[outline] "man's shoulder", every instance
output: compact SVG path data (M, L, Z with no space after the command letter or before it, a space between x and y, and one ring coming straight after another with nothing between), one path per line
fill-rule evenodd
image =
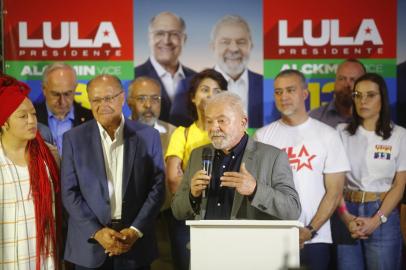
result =
M92 119L93 120L87 121L70 129L63 134L63 137L69 138L72 142L72 143L82 145L86 145L90 142L88 141L95 139L93 135L97 133L98 129L96 120Z
M185 66L186 65L182 65L182 68L186 78L191 77L197 73L197 72L190 68Z
M263 79L263 75L255 72L249 69L248 70L248 76L256 79Z
M35 109L37 110L38 109L46 109L46 105L45 100L44 100L40 102L36 102L33 104Z
M83 124L77 126L70 129L63 134L70 134L74 135L76 134L89 132L89 130L94 128L97 127L97 123L96 120L92 119L92 120L84 122Z
M83 122L88 121L88 120L93 119L93 115L91 110L83 107L80 103L74 102L73 104L75 112L75 117L79 117L82 123Z
M142 123L139 121L132 120L128 119L125 119L125 126L130 129L137 132L152 132L156 131L155 129L150 126L147 125Z
M166 130L167 134L169 134L173 133L173 132L176 128L177 127L168 122L160 120L157 120L158 125L163 126Z
M154 140L154 138L160 138L159 133L156 129L152 127L137 121L126 119L125 122L125 134L127 134L127 136L131 136L136 135L140 137L147 142L150 142Z
M316 130L316 132L317 132L336 133L336 129L321 121L315 118L311 117L309 117L310 124L307 128L311 130ZM324 133L319 134L322 136L323 134Z
M152 64L149 59L143 63L139 65L134 68L135 77L138 77L147 75L151 75L154 71L153 65Z
M48 125L48 114L46 106L46 101L44 100L40 102L37 102L33 104L36 111L37 118L38 122L40 122L46 125Z
M277 121L274 121L256 130L256 133L262 133L274 128L278 126L279 120L275 120Z
M277 120L275 121L270 123L260 128L255 131L254 137L256 140L261 142L268 137L268 134L272 133L272 131L279 127L279 120Z
M252 140L254 139L249 139L248 144L246 150L250 150L254 151L255 154L262 156L277 156L281 153L285 153L282 150L272 145L263 143L258 141Z
M325 104L327 105L323 105L317 108L313 109L309 112L309 116L311 116L311 117L316 119L320 119L323 114L325 113L328 108L329 104Z

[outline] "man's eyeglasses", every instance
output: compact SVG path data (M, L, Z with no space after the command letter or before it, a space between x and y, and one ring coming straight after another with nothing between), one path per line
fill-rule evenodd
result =
M149 104L159 104L161 100L161 96L155 95L147 96L149 95L139 95L137 96L129 98L131 99L135 99L136 102L143 105L144 104L148 101L151 103Z
M122 91L121 91L117 93L117 94L109 96L99 98L89 99L90 103L92 103L96 105L100 105L103 101L107 103L111 103L115 101L118 96L124 92Z
M352 94L353 99L359 101L363 100L365 97L366 101L369 101L373 99L377 96L381 94L377 92L368 92L364 94L360 92L356 91L355 90Z
M158 31L153 31L151 32L153 36L156 40L161 40L166 37L167 34L169 38L170 39L181 40L182 36L183 38L184 33L179 31L174 30L172 31L156 30Z

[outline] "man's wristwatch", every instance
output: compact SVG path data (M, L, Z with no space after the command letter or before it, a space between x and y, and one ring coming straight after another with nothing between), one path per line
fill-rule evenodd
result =
M310 225L305 226L305 228L306 228L310 231L311 235L311 239L312 239L317 235L317 231L313 228L313 226L309 224Z
M381 212L383 211L378 210L377 213L379 217L382 224L386 223L387 221L387 217Z

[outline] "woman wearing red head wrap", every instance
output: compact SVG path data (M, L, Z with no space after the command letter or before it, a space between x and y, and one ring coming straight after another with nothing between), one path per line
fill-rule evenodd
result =
M60 195L60 182L58 168L54 158L57 157L56 150L54 155L46 145L37 131L37 123L35 110L31 102L27 97L29 86L6 75L0 74L0 204L0 269L59 269L59 259L60 215L61 210Z

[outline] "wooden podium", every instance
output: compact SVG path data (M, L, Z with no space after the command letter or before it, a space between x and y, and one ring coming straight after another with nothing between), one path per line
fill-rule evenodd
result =
M303 224L298 221L246 220L204 220L194 221L190 220L185 223L190 226L191 260L191 270L260 270L264 269L269 270L281 270L291 267L299 267L300 263L299 258L299 227L303 227Z

